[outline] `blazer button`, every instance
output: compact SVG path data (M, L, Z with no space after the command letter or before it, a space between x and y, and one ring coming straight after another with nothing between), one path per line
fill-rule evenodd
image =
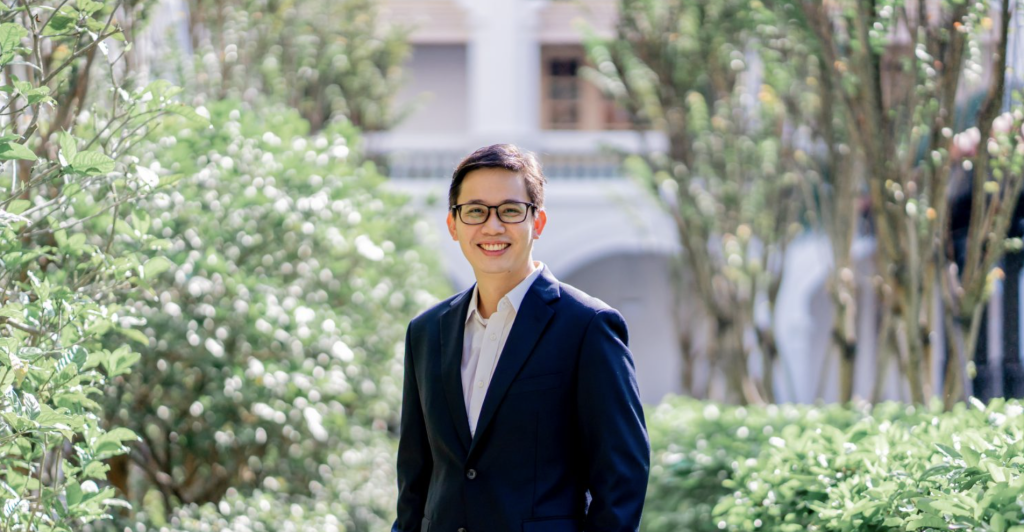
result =
M456 531L459 532L467 532L467 529L465 528L460 528Z
M469 469L466 474L466 477L470 480L472 480L476 478L477 474L475 470L476 469Z

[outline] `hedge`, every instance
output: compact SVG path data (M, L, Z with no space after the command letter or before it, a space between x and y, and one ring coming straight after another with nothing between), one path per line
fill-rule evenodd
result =
M868 531L961 529L1024 532L1024 408L1019 401L962 404L945 413L938 401L925 407L894 403L862 405L735 407L698 402L687 398L671 398L648 412L653 452L651 478L642 528L645 532L734 530L768 530L788 532L807 530Z

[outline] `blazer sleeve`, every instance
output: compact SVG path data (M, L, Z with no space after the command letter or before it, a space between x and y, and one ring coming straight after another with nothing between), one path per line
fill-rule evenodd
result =
M650 447L636 380L633 359L628 347L628 333L624 319L615 309L603 309L594 316L587 328L581 348L577 386L577 410L591 500L583 529L589 532L625 532L638 530L647 486L650 460Z
M396 520L392 528L392 532L420 532L433 465L432 456L428 440L414 364L414 355L415 347L412 343L412 326L411 323L406 333L404 378L397 465L398 495Z

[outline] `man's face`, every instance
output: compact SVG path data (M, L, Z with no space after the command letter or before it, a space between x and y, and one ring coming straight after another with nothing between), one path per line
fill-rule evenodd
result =
M539 209L535 213L531 210L522 223L505 223L500 220L495 209L490 209L487 221L478 225L466 225L450 209L447 222L451 237L459 242L462 251L478 276L482 274L509 274L526 276L531 269L532 241L540 236L546 223L546 213ZM495 206L511 201L531 203L524 179L514 172L500 168L482 168L470 172L464 177L456 204L473 203Z

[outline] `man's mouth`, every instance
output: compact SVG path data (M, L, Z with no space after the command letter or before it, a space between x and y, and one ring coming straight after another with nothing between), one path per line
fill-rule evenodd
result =
M478 245L486 251L501 251L505 249L512 244L506 243L484 243Z

